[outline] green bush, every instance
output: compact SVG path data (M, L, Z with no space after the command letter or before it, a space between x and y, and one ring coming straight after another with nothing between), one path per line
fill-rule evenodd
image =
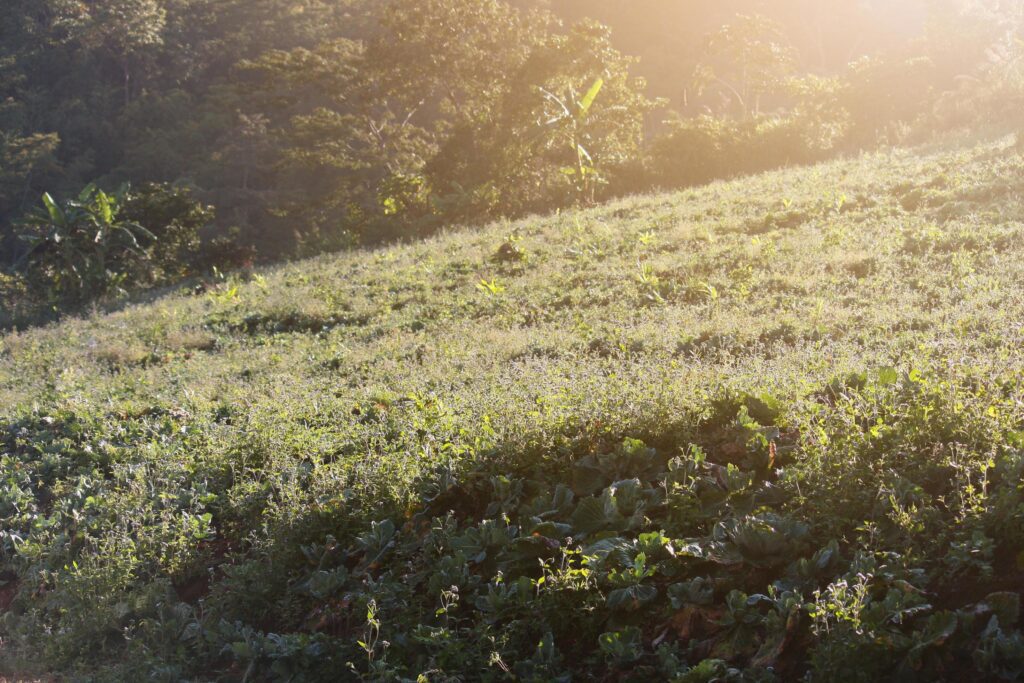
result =
M712 180L759 172L789 165L807 163L826 158L828 151L820 142L821 136L813 120L795 114L786 116L763 116L740 121L702 116L690 119L678 119L670 123L670 131L652 144L652 168L655 183L664 187L683 187L706 183Z
M61 205L48 192L43 195L43 209L35 212L25 222L26 231L21 237L29 244L20 264L36 291L52 302L75 302L104 296L130 282L147 257L145 247L146 241L155 241L155 236L140 225L125 220L120 216L124 202L124 191L110 195L90 184L76 198Z
M7 329L18 325L26 320L34 317L32 298L25 278L18 273L0 271L0 329Z
M213 208L196 201L188 189L164 184L148 184L128 192L125 196L122 215L125 220L145 227L154 237L147 250L147 265L145 278L151 284L176 280L206 269L217 262L209 263L202 250L201 230L212 223L214 216Z
M926 56L893 59L865 58L851 64L844 78L844 87L839 99L839 106L849 113L851 124L848 139L850 145L860 147L873 147L881 143L896 144L902 141L900 132L933 110L939 90L944 89L942 74L937 70L933 61Z
M60 204L48 193L43 195L42 206L25 221L21 237L28 245L18 268L27 280L35 297L52 305L63 306L79 304L136 288L167 283L203 270L210 265L201 256L200 229L213 220L213 209L196 202L187 190L163 185L148 185L135 192L124 187L111 195L90 184L74 199Z

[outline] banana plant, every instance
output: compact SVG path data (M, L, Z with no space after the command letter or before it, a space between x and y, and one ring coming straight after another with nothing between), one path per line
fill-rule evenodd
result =
M542 128L554 132L555 139L568 144L575 158L574 165L563 167L562 173L572 178L575 187L579 196L587 201L593 201L596 188L601 179L593 158L583 143L586 137L585 124L592 108L603 87L605 82L603 77L598 77L582 97L573 89L569 89L565 96L561 97L546 89L539 88L545 100L545 118Z
M42 207L31 214L24 224L27 230L21 237L29 245L18 266L38 282L47 287L52 299L80 301L87 297L101 296L119 288L138 266L149 258L147 247L157 241L155 235L139 224L121 219L120 214L128 188L109 194L90 184L74 199L61 204L48 193L42 195Z

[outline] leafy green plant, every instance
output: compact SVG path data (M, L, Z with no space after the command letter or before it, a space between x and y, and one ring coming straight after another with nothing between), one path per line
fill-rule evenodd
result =
M641 631L635 627L630 627L620 631L608 632L601 635L599 641L599 648L609 662L616 666L627 666L641 657Z
M504 285L500 284L496 278L489 280L485 278L481 278L477 285L477 289L489 296L496 296L504 292L506 288Z
M568 144L575 157L575 165L562 167L562 173L571 177L579 197L585 201L593 201L597 185L606 181L602 178L591 154L584 145L586 141L584 123L594 103L604 86L604 78L598 77L581 97L575 89L569 89L564 96L559 96L541 87L546 104L544 125L549 128L554 138Z
M652 266L648 263L642 262L638 264L639 271L636 277L640 287L642 295L648 302L659 304L664 303L672 288L670 283L661 279L654 270Z
M147 260L144 284L173 282L195 274L203 274L215 267L223 268L238 265L252 254L247 254L244 244L236 244L233 249L234 254L225 254L219 244L205 243L202 232L213 224L215 216L214 208L196 200L189 188L151 183L129 188L122 200L121 219L144 227L154 236L146 245Z
M202 255L200 231L213 221L213 210L195 201L185 189L150 184L133 191L126 185L111 195L94 186L85 187L77 198L61 204L48 193L43 195L41 207L24 222L25 231L21 236L27 246L19 266L34 283L46 292L51 303L75 304L144 286L176 281L216 265L207 255Z
M33 281L46 290L52 300L77 302L114 291L121 291L140 270L148 259L146 246L157 238L144 227L121 217L127 188L123 188L118 193L108 194L94 186L88 186L73 200L61 205L47 192L42 199L43 208L26 219L24 238L28 250L21 260L21 266Z

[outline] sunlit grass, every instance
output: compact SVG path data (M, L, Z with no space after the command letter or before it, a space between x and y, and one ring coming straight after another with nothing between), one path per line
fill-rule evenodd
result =
M710 482L768 476L781 500L762 505L786 519L753 523L737 497L703 518L680 493L644 513L656 520L616 531L627 537L660 531L703 538L728 519L770 544L748 579L649 553L645 562L584 577L547 567L558 590L537 603L560 650L579 658L578 671L630 665L634 644L653 656L652 640L686 645L674 617L699 586L680 583L708 573L716 576L715 606L736 598L721 586L760 594L797 558L808 560L833 540L844 560L818 582L821 609L863 547L906 553L903 565L886 559L895 579L941 593L945 610L965 609L999 588L1002 554L1016 550L1017 532L983 526L1000 513L981 480L1019 425L1024 216L1019 183L1024 161L1008 139L925 152L889 152L471 230L455 230L422 242L300 261L142 305L2 337L0 344L0 404L4 423L3 559L16 595L3 623L6 667L108 667L111 676L149 675L161 665L187 676L314 664L272 648L264 633L318 635L320 646L366 673L375 660L362 651L367 600L375 600L382 638L409 637L417 623L463 635L468 650L445 667L477 667L480 645L462 630L482 618L469 599L486 595L495 568L482 562L456 567L454 549L431 555L418 539L481 533L528 503L511 492L519 480L529 491L576 477L573 463L584 457L636 458L622 440L639 439L666 461L698 446L707 454ZM828 639L829 629L845 634L837 604L864 619L853 585L830 612L814 612L794 672L842 667L867 641ZM527 659L540 637L525 620L494 651ZM929 536L953 509L967 537L944 525L958 551L932 558ZM646 618L621 617L609 594L632 587L615 600L660 595ZM584 510L557 519L592 548ZM412 676L414 646L396 641L393 666ZM416 596L398 590L406 571L430 577ZM979 593L958 601L947 581L959 576ZM561 619L577 619L588 640L576 642ZM770 620L752 628L760 648L772 634ZM440 593L462 585L462 612ZM393 536L401 540L401 562L384 553ZM926 629L909 620L904 631L918 643ZM775 560L777 538L794 557ZM649 476L622 465L621 479ZM742 647L734 660L757 669Z

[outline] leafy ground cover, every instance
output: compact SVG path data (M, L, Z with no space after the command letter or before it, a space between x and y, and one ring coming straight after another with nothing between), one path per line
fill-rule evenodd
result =
M873 155L435 237L415 244L313 259L173 294L155 302L2 337L0 348L0 672L116 680L483 680L730 681L1015 680L1024 675L1019 593L1024 581L1024 338L1024 158L1011 138Z

